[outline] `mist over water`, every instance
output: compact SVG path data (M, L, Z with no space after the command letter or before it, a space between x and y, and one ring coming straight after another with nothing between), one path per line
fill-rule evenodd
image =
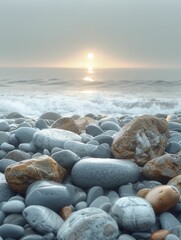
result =
M181 112L181 69L97 69L90 71L86 69L54 68L0 68L0 111L1 115L10 112L16 111L26 115L37 116L46 111L55 111L65 115L79 114L83 115L90 112L97 114L114 115L132 114L132 115L164 113L170 113Z

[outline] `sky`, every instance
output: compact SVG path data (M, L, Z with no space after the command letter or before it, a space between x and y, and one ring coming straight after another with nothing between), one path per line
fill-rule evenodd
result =
M88 66L97 67L139 67L177 68L181 68L181 0L0 0L0 67L84 67ZM94 57L91 59L87 57L87 53L93 53Z

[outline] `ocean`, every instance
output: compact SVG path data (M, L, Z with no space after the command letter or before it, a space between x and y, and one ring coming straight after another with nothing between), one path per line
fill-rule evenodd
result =
M181 69L133 69L129 68L125 69L84 69L62 68L0 68L0 116L12 112L18 112L26 116L33 117L37 117L46 112L51 111L59 113L63 116L70 116L77 114L82 116L89 113L114 116L131 115L135 116L145 114L152 114L163 113L168 114L181 113Z

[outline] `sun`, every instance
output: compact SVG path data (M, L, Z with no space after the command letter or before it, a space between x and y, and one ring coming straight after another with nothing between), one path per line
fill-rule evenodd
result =
M90 53L87 54L87 58L91 60L94 58L94 54L90 52Z

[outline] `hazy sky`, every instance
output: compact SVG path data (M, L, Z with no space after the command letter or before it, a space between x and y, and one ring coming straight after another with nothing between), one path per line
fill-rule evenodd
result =
M177 67L181 68L181 0L0 0L0 66L19 66L82 67L89 65L100 67ZM88 60L87 55L90 51L95 55L93 60Z

